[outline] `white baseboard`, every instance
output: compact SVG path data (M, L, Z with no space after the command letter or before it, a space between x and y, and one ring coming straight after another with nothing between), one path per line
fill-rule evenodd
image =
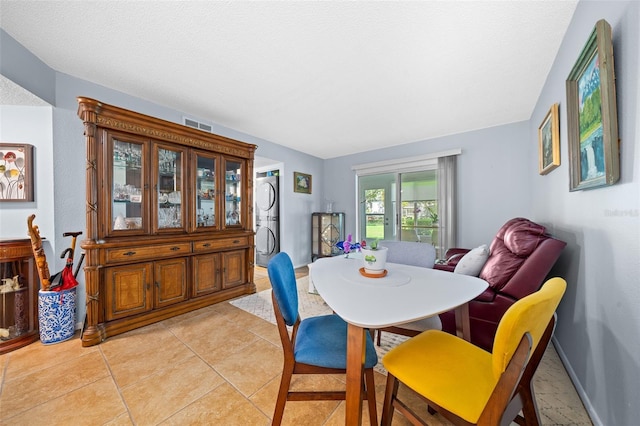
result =
M554 335L552 338L552 342L560 359L566 370L577 392L579 397L584 405L590 418L595 426L604 426L593 406L591 403L589 398L577 377L562 348Z

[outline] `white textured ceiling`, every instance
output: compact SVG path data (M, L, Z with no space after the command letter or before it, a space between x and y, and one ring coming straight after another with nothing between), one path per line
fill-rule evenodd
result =
M214 122L324 159L529 119L574 11L578 0L442 1L373 2L367 1L249 1L0 1L0 27L55 70L179 110L197 118Z

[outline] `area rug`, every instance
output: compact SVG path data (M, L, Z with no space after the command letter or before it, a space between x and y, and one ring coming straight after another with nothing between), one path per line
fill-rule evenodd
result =
M228 302L232 305L272 323L276 324L271 297L271 288L260 292ZM299 308L299 314L302 319L314 316L331 314L332 310L319 295L313 293L309 293L309 284L308 277L300 277L297 281ZM376 346L379 360L391 349L407 339L407 337L386 332L382 334L380 347ZM376 367L376 371L387 374L380 361Z

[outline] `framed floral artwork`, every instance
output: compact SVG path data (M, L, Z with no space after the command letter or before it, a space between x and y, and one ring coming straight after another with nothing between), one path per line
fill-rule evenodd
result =
M559 121L559 106L556 102L550 109L543 120L538 130L539 142L539 174L545 175L560 165Z
M302 193L311 194L312 188L312 177L311 175L298 172L294 172L294 192Z
M620 179L619 161L619 147L612 33L610 25L604 20L600 20L596 24L566 81L567 103L567 118L570 176L570 191L594 188L613 184Z
M33 168L33 145L23 144L0 143L0 202L12 201L23 202L34 201Z

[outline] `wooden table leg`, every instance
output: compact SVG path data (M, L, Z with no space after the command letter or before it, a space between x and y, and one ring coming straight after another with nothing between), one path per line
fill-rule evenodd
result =
M365 330L361 327L352 324L348 324L347 339L347 354L346 377L346 414L345 425L350 426L355 425L360 426L362 414L362 394L363 367L365 352Z
M467 302L462 305L458 306L455 310L456 333L458 337L460 337L467 341L470 341L470 326L469 307Z

